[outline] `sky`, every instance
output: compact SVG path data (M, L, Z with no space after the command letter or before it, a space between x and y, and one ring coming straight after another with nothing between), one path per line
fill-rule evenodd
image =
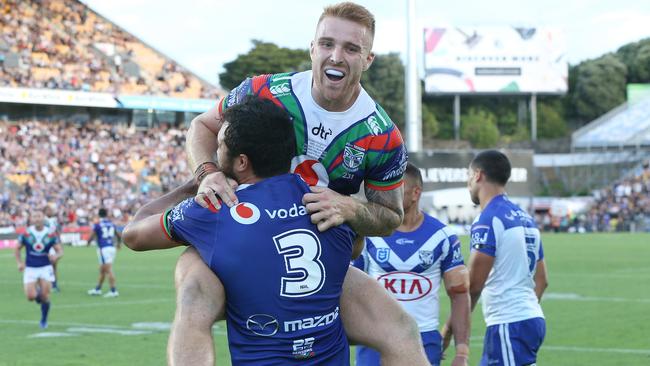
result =
M307 49L313 37L316 24L324 6L339 0L253 0L235 1L213 0L80 0L94 10L211 83L218 83L218 73L223 72L222 65L249 51L252 46L251 40L256 39L274 43L282 47ZM573 64L614 51L621 46L650 36L650 1L644 0L471 0L459 1L415 0L417 28L461 26L523 26L532 27L549 26L558 27L564 31L568 46L567 53L569 63ZM397 52L404 55L406 51L406 18L407 0L355 0L366 7L376 16L375 53Z

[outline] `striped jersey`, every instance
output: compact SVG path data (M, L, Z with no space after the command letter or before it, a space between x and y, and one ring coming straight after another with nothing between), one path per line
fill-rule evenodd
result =
M220 113L229 107L240 103L248 96L252 95L271 100L288 111L294 122L297 155L292 162L292 172L300 175L310 185L326 186L342 194L353 194L359 192L362 181L373 190L391 190L401 185L407 159L407 153L400 132L385 112L367 93L363 88L354 104L348 110L341 112L333 112L325 110L316 103L311 94L312 82L312 71L298 73L268 74L246 79L221 100L218 106Z
M535 293L535 285L534 278L537 262L544 258L543 250L540 232L531 216L509 200L506 195L498 195L493 198L474 222L471 229L471 250L477 250L495 258L493 267L489 274L482 292L482 305L485 321L488 326L519 321L544 316Z
M360 257L354 261L354 265L363 270L376 280L399 301L403 307L417 322L421 333L436 330L439 325L439 301L438 294L442 275L449 270L464 264L460 243L456 235L450 233L443 223L424 213L424 221L415 231L409 232L396 231L389 237L372 237L366 238L366 245Z

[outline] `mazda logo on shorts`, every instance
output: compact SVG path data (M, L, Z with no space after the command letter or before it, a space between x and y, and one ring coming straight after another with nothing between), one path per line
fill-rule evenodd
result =
M255 334L261 336L272 336L276 334L279 328L279 324L277 320L272 316L265 314L256 314L249 317L246 322L246 328Z

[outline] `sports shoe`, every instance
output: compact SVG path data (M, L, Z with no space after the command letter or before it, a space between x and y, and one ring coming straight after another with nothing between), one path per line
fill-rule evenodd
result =
M46 320L41 320L39 323L41 329L45 329L48 328L48 325Z
M119 293L116 291L110 291L103 295L104 298L108 298L117 297L119 296Z
M102 291L94 288L87 291L87 294L93 296L97 296L102 295Z

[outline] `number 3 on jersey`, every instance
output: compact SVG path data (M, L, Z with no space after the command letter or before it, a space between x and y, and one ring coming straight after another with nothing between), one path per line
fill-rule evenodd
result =
M296 229L279 234L273 238L278 253L284 257L285 266L287 274L294 276L281 278L281 290L280 295L286 297L303 297L311 295L319 291L323 286L326 275L324 267L320 260L321 250L321 244L318 238L313 232L303 229Z

